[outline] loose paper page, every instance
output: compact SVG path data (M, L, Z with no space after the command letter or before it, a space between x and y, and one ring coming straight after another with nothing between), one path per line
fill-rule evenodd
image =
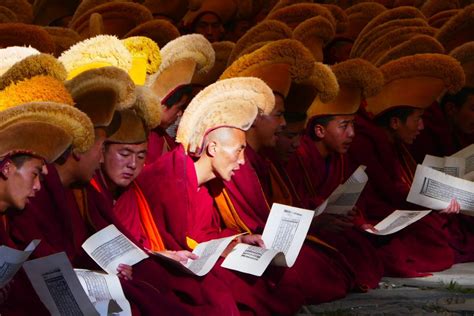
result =
M473 179L474 175L474 144L471 144L471 145L452 155L451 157L456 157L465 159L465 173L464 178L467 179Z
M126 264L131 266L149 257L146 253L134 244L113 225L110 225L96 233L90 237L83 243L82 247L97 264L107 272L116 275L118 264Z
M65 253L61 252L45 257L25 262L23 266L36 292L43 303L52 315L71 316L83 315L88 316L95 316L99 315L86 294L83 289Z
M465 172L465 159L456 157L439 157L430 155L426 155L422 164L423 165L456 177L463 177Z
M100 315L108 315L114 313L114 315L123 316L128 316L132 315L130 305L126 298L121 286L118 276L109 274L100 273L92 271L80 269L75 269L75 272L85 292Z
M456 198L463 212L469 215L474 214L474 183L470 181L454 177L425 166L418 165L416 171L414 179L406 201L432 209L440 210L446 208L449 204L452 198Z
M423 210L419 211L411 210L396 210L375 226L377 232L367 229L365 230L369 233L377 235L387 235L395 233L406 227L419 220L431 212L431 210Z
M243 234L238 234L233 236L210 240L210 241L199 243L197 247L192 252L200 257L195 260L189 259L187 263L184 265L172 259L161 253L148 250L151 253L177 265L185 271L191 274L201 276L205 275L212 269L219 258L224 251L232 241L233 239Z
M296 260L305 239L314 215L314 211L307 210L280 204L274 203L263 232L262 237L267 249L244 244L238 244L227 256L222 265L223 267L259 276L264 272L267 267L272 261L277 265L291 267Z
M346 215L356 204L368 180L368 177L365 171L366 166L360 165L346 181L344 184L339 185L327 199L319 207L315 209L315 216L317 216L324 212L331 214Z
M41 241L37 239L30 242L30 244L26 247L24 251L17 250L6 246L0 246L0 289L4 287L11 280L31 254L36 248Z

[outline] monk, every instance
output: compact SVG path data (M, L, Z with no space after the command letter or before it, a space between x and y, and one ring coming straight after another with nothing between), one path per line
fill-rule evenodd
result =
M356 118L358 130L348 154L351 166L366 165L369 182L359 201L359 206L369 224L375 224L397 209L415 209L420 208L406 202L416 166L415 162L406 148L406 144L411 144L423 127L422 117L423 111L445 89L456 91L463 80L461 67L449 56L430 54L421 54L401 58L380 67L385 77L385 84L378 94L367 99L367 105L361 108ZM385 274L390 276L411 277L425 275L429 272L447 269L454 263L454 254L449 245L449 237L442 228L446 225L446 215L434 212L394 235L374 238L374 243L384 264ZM459 211L459 204L454 200L444 212L455 213ZM418 76L429 77L431 80L417 80L418 84L426 85L421 87L412 84ZM413 72L407 70L423 63L423 69ZM405 89L411 93L402 93L395 89ZM421 93L428 90L432 93Z

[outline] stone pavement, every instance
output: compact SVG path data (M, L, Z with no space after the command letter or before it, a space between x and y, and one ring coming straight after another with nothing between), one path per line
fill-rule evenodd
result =
M410 315L474 315L474 263L456 265L446 271L435 273L431 277L409 279L399 278L384 278L377 289L372 290L367 293L350 293L346 298L336 301L315 306L305 306L297 316L322 315Z

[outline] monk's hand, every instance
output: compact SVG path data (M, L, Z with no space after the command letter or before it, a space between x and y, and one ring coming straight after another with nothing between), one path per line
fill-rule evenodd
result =
M186 264L188 261L190 259L194 260L199 258L197 255L189 251L185 250L173 251L167 250L166 253L167 256L172 259L182 264Z
M444 209L440 211L440 213L451 214L459 214L461 208L460 205L455 198L453 198L447 208Z
M253 234L255 235L246 235L240 236L238 237L241 243L243 243L251 245L255 245L260 247L265 248L265 245L261 235L257 234Z
M132 266L124 264L119 264L119 266L117 268L117 273L118 277L119 277L126 280L131 280L133 279L132 276L133 271Z
M371 224L367 223L360 225L361 230L366 231L368 230L373 232L376 233L379 231Z
M327 214L323 213L315 219L314 225L316 229L325 230L331 232L341 232L349 228L353 227L353 222L346 216L342 215Z
M0 288L0 305L4 304L8 298L11 286L11 285L13 281L8 282L3 288Z

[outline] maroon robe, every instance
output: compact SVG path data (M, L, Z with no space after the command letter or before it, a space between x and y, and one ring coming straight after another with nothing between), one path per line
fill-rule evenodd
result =
M174 149L177 145L175 141L172 137L168 135L166 131L159 127L158 127L151 131L148 137L148 145L146 159L145 163L148 165L154 162L160 158L164 154Z
M363 108L356 117L357 134L348 152L349 163L354 167L361 165L367 166L366 172L369 178L368 183L358 203L369 223L376 224L397 209L401 210L419 209L421 208L405 201L410 189L416 164L411 157L405 147L401 144L391 142L383 129L375 125ZM433 212L427 216L397 233L382 237L376 236L372 239L384 264L385 274L389 276L410 277L425 275L429 272L440 271L448 268L454 263L454 255L447 241L448 237L443 228L446 223L446 216Z
M191 245L187 243L191 239L197 242L201 242L232 235L238 233L233 229L226 227L214 206L213 198L209 193L206 185L198 187L197 178L193 160L185 154L183 147L179 146L152 165L146 166L137 181L149 203L166 247L173 250L189 249ZM219 261L210 272L218 277L226 283L232 291L241 311L249 311L257 315L291 315L297 312L303 301L299 289L289 282L288 276L291 272L285 269L270 267L261 278L222 268ZM221 181L217 179L213 181Z
M165 265L157 259L150 258L139 263L141 270L134 269L134 276L137 272L146 278L148 274L152 273L167 277L165 282L168 288L175 293L182 301L187 303L184 307L191 313L195 315L229 315L238 314L238 310L229 289L218 279L213 274L202 277L192 276L170 265ZM133 186L123 192L115 203L112 195L98 172L94 179L95 185L87 188L88 197L91 201L90 205L95 205L94 209L89 208L89 213L95 214L92 221L102 226L113 224L137 245L143 249L151 247L141 226L138 205ZM106 223L100 224L104 219Z
M33 254L34 257L40 257L63 251L65 251L74 267L96 270L101 270L80 246L97 229L103 228L91 225L94 220L94 212L87 213L88 206L85 199L83 205L79 205L73 190L64 187L61 182L57 171L54 165L48 165L48 174L43 181L41 189L22 212L9 216L10 235L20 249L25 247L32 239L41 239L41 242ZM141 275L140 262L134 269L134 279L130 281L120 280L125 294L131 304L134 314L141 314L148 315L158 312L182 315L187 314L166 287L160 287L159 276L147 275Z
M221 213L228 224L233 226L243 231L248 231L254 233L262 233L270 210L269 202L279 202L288 198L286 192L290 192L280 180L282 178L276 173L276 169L268 160L260 158L254 150L248 145L245 150L245 164L241 166L230 181L225 183L225 189L214 185L213 192ZM302 281L296 285L300 288L307 304L315 304L333 300L343 297L354 287L354 272L345 258L333 247L314 236L308 236L308 241L304 244L294 265L290 270L296 275L294 282ZM303 280L314 280L307 283ZM225 203L221 202L224 195Z
M316 207L329 197L332 192L351 175L345 156L338 154L332 154L326 159L321 156L313 141L307 136L303 136L299 147L296 152L290 159L287 165L288 173L294 187L302 198L308 205L302 205L302 207L312 208ZM363 288L367 287L372 288L376 288L383 274L383 265L381 261L378 257L375 249L365 235L356 227L340 232L331 232L326 230L322 230L314 233L324 241L332 245L343 254L353 267L356 278L356 283ZM355 223L356 226L361 223Z

